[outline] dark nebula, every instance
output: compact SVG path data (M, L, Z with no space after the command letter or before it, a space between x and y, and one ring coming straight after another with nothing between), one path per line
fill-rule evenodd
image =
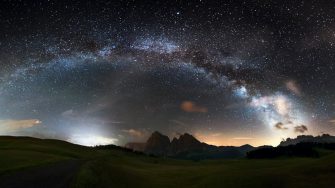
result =
M217 145L267 144L276 145L284 138L305 134L335 133L335 93L335 1L235 1L136 1L56 1L3 0L0 4L0 135L22 135L61 139L85 145L110 144L124 145L127 141L145 141L150 133L157 130L172 137L185 132L193 134L201 141Z

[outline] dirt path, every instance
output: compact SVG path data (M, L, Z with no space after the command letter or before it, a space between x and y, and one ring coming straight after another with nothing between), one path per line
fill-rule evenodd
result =
M46 165L42 166L25 169L20 171L7 174L0 177L0 187L3 188L68 188L79 169L81 162L78 160L67 160L69 161L64 161Z

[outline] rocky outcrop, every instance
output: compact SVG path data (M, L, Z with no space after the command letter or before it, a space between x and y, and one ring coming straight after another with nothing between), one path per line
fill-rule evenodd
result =
M169 154L173 155L178 154L183 152L192 151L202 151L203 149L207 144L202 143L195 138L191 135L187 133L185 133L178 138L174 138L171 143L169 150Z
M143 151L144 153L168 157L187 159L196 159L194 160L203 159L228 158L238 158L246 156L246 153L254 149L251 145L244 145L239 147L229 146L221 146L219 147L203 143L198 140L190 134L186 133L182 135L178 138L173 138L171 142L168 137L156 131L150 136L146 143L130 143L125 146L136 151Z
M332 136L328 134L322 134L324 135L313 137L315 136L309 135L301 135L296 138L292 139L291 138L287 138L286 140L281 142L279 146L284 146L295 145L299 143L335 143L335 136Z
M156 131L149 137L149 138L146 143L145 146L144 152L149 154L160 155L166 155L168 150L169 150L170 144L170 139L166 136Z

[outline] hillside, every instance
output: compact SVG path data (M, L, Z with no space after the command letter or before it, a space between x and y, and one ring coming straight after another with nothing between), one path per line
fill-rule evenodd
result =
M37 184L41 187L192 187L196 188L201 187L238 187L332 187L335 182L335 153L324 149L320 158L283 158L271 160L250 160L246 159L228 160L207 160L198 162L163 158L151 157L141 154L137 154L119 147L95 148L84 147L57 140L43 140L31 138L0 137L0 183L0 187L27 187L31 187Z

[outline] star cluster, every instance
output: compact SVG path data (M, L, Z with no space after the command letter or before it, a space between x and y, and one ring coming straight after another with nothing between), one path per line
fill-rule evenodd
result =
M278 144L281 139L302 134L334 133L334 66L335 48L334 44L335 14L335 3L314 1L164 1L160 2L120 1L23 1L1 1L0 23L3 27L0 31L0 134L23 135L61 139L85 145L107 144L111 143L122 145L130 141L144 141L152 131L158 130L172 137L184 132L192 133L201 140L215 145L239 145L247 143L255 145Z

